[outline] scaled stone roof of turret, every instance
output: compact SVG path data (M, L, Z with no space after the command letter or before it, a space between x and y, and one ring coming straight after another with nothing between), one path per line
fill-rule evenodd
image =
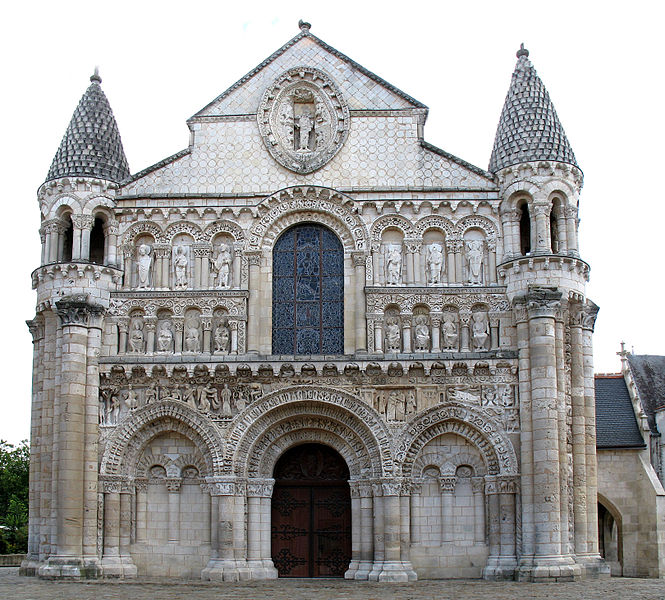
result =
M566 163L579 167L572 149L545 87L528 58L529 53L522 44L517 54L518 60L500 118L488 170L494 173L508 166L531 161L548 160Z
M101 88L101 80L96 69L90 79L91 84L82 97L74 113L49 170L46 181L67 176L78 176L93 177L116 182L120 182L129 176L130 172L115 119L107 98Z

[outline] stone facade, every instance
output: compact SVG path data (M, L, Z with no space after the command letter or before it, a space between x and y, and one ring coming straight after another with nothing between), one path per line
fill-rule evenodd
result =
M110 110L86 110L92 102L108 106L95 73L38 196L42 217L42 264L32 274L38 312L29 324L34 344L30 549L22 571L46 578L181 576L228 581L274 577L289 570L270 550L277 534L271 526L277 461L295 446L316 443L336 450L348 467L351 551L342 570L346 579L390 581L445 577L478 577L532 581L570 580L609 572L598 552L592 334L597 308L584 294L590 268L578 255L577 207L583 178L546 92L522 48L501 120L490 173L423 141L426 107L312 35L306 22L297 36L189 120L191 139L186 149L133 176L125 176L124 155ZM527 98L521 123L513 114Z

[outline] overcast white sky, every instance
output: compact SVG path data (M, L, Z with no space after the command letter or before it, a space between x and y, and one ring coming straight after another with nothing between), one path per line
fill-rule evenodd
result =
M580 232L582 257L592 265L588 296L601 306L594 342L596 372L618 371L616 352L622 339L639 354L664 354L662 242L665 204L662 182L665 132L663 2L503 1L469 2L262 2L230 2L72 1L10 2L0 10L3 29L0 41L2 89L0 97L2 198L5 206L5 233L0 239L4 288L0 301L5 323L0 352L7 379L0 402L0 438L15 442L28 437L32 346L24 320L34 317L35 294L31 289L30 273L40 263L39 218L36 194L95 65L99 65L104 89L114 111L132 172L137 172L188 145L187 119L297 33L299 18L312 22L312 33L431 108L425 131L425 140L483 168L487 168L497 124L516 59L514 54L522 41L548 90L584 173Z

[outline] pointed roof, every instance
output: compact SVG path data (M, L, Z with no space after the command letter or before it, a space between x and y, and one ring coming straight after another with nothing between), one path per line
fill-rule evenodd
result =
M74 113L49 170L46 181L67 176L77 176L94 177L111 181L119 182L128 177L130 173L117 125L109 103L101 87L101 79L96 68L90 79L91 84L83 95Z
M501 115L489 164L489 171L494 172L515 164L541 160L548 160L571 164L579 168L575 156L544 85L528 58L529 53L522 44L517 54L518 59Z

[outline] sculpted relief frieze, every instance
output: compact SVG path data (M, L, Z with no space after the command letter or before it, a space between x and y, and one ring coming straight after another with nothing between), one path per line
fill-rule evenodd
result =
M339 150L347 138L350 125L349 109L338 87L330 77L318 69L303 66L290 69L284 73L266 90L257 112L259 130L268 150L275 160L288 169L301 174L311 173L326 164Z

